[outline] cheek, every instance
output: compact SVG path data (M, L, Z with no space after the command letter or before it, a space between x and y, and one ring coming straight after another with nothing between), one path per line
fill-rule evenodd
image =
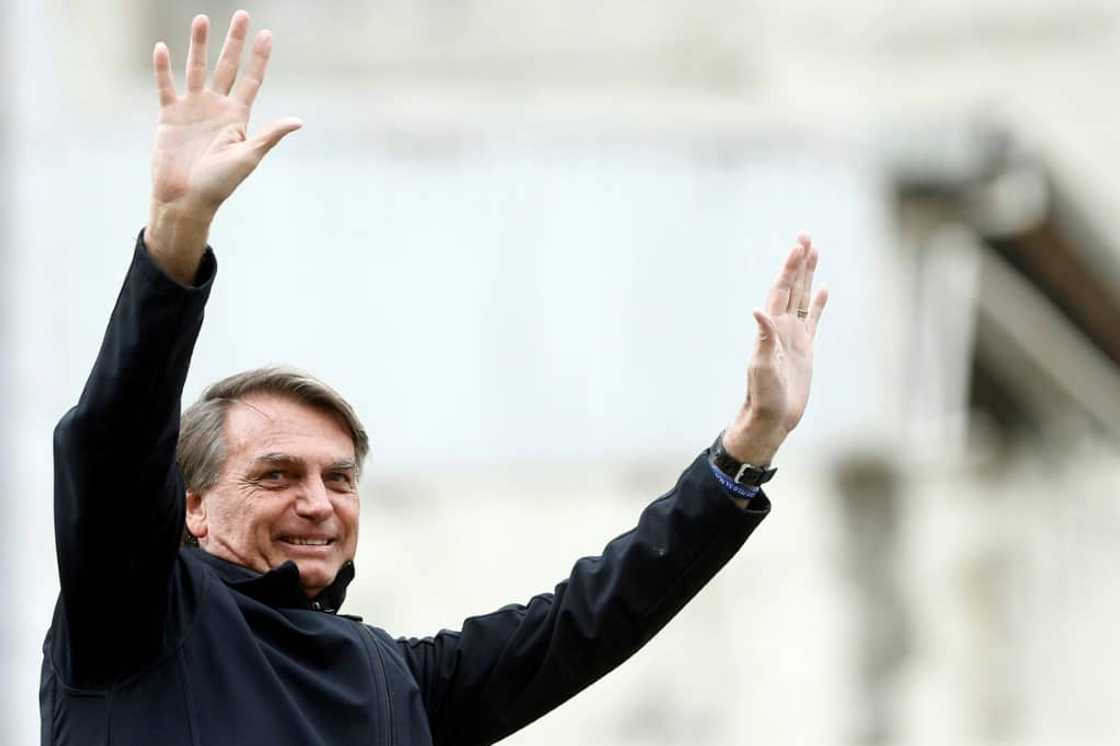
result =
M210 500L208 511L211 528L226 533L240 525L242 519L236 501L224 495L215 495Z
M290 502L281 495L277 494L269 494L266 498L254 500L246 507L246 521L258 535L267 536L271 535L273 528L283 520Z
M227 532L235 535L243 541L249 540L254 537L268 536L273 524L283 512L283 500L261 499L255 496L238 495L234 499L222 501L218 509L218 518Z
M341 522L345 527L351 541L355 541L357 537L360 502L356 497L339 500L335 504L335 512Z

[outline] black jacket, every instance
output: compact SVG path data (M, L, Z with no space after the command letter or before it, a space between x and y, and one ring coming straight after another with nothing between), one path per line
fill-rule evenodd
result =
M421 639L398 638L337 612L354 571L349 563L314 601L304 597L295 565L290 562L263 575L194 549L181 549L185 488L175 461L181 392L217 265L211 252L205 255L194 288L171 281L151 262L141 236L98 357L78 404L63 417L55 431L55 526L61 591L44 649L40 696L43 744L199 746L262 744L408 746L490 744L535 720L605 674L640 648L728 561L770 509L763 494L745 511L734 505L700 456L683 474L675 487L644 510L635 529L609 542L601 556L581 559L554 592L465 621L461 630Z

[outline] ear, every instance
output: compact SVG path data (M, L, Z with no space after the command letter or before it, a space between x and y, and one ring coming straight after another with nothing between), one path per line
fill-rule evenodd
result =
M186 491L186 523L187 529L201 544L208 533L206 506L203 496L191 490Z

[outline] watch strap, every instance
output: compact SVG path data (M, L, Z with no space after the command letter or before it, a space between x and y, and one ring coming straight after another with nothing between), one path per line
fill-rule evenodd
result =
M722 430L709 450L709 460L720 472L736 484L754 487L759 487L773 478L777 469L768 465L758 466L737 460L724 449L722 443L723 434Z

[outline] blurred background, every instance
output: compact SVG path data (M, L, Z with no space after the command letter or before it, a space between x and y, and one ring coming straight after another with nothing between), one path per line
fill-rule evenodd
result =
M5 5L0 132L0 469L6 533L0 563L6 610L0 617L0 742L37 744L40 649L57 590L51 523L51 428L80 392L147 210L149 151L157 107L149 66L154 41L167 41L180 87L191 15L211 15L211 63L237 6L274 32L274 55L253 122L297 114L305 120L222 209L211 235L221 268L184 396L233 371L277 362L298 365L334 384L359 408L374 442L363 486L362 544L349 609L395 634L423 635L553 587L579 556L597 553L710 442L739 406L755 327L750 317L798 230L810 230L823 252L819 277L833 292L818 338L817 371L809 414L778 456L773 513L721 575L633 660L508 744L1115 744L1120 730L1117 562L1120 558L1120 245L1108 230L1120 192L1120 108L1114 90L1120 55L1120 6L1110 1L919 0L907 3L805 1L371 0L164 3L13 0Z

